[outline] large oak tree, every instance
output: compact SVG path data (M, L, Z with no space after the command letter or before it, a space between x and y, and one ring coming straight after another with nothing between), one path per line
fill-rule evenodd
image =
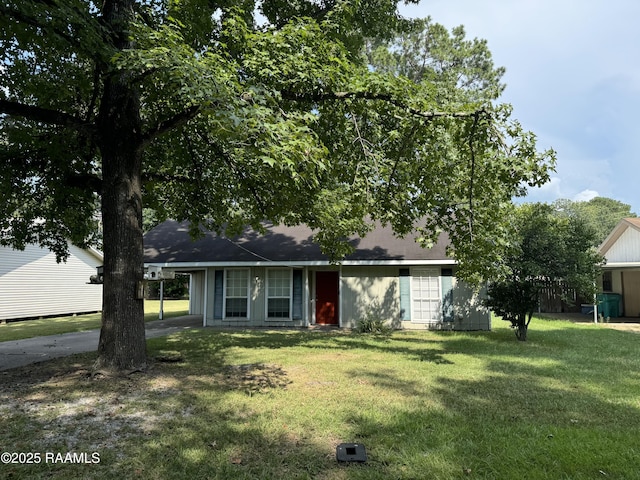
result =
M409 25L399 17L395 0L334 1L118 0L1 0L0 5L0 243L19 248L30 242L50 247L64 260L69 241L82 245L92 242L98 210L103 222L104 274L103 320L97 365L102 368L134 369L146 366L143 301L136 297L136 286L143 276L142 208L152 208L162 217L190 220L195 235L203 228L232 230L265 220L290 224L305 223L317 231L316 240L336 260L350 248L343 240L353 234L365 235L371 219L390 223L398 234L408 234L418 222L426 245L442 230L449 232L463 274L484 278L490 271L493 254L504 240L501 211L524 186L546 182L554 154L536 152L535 137L510 118L510 109L488 96L463 94L474 87L433 72L420 78L371 65L364 53L367 39L391 40Z

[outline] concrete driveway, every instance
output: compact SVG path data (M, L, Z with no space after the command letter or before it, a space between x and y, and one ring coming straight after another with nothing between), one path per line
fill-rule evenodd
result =
M13 341L0 342L0 371L74 354L97 350L99 339L99 329L87 331L48 336L36 337L28 339ZM188 329L202 327L202 315L189 315L162 320L147 322L145 326L147 339L166 335Z

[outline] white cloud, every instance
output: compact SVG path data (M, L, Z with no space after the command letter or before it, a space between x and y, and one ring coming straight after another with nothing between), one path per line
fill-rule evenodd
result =
M562 180L558 177L551 177L550 181L539 187L531 187L527 189L527 195L519 200L520 203L522 201L527 202L551 202L560 198L564 198L562 194Z
M549 182L539 187L535 187L530 190L535 191L543 192L548 195L550 194L552 195L554 194L559 195L561 191L561 186L562 180L558 177L551 177Z
M590 200L601 195L596 191L587 189L588 190L584 190L573 197L573 201L580 202L585 202Z

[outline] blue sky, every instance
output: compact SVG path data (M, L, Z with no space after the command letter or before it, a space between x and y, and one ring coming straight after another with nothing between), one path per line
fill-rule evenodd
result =
M515 118L537 135L540 150L552 147L557 152L558 164L551 181L541 188L531 190L525 200L550 202L557 199L588 200L596 196L610 197L631 205L631 210L640 216L640 31L638 24L640 5L639 0L516 0L423 0L419 5L400 8L404 16L417 17L431 16L434 21L450 28L463 24L468 37L486 39L497 66L504 66L507 71L503 79L507 86L501 101L513 104Z

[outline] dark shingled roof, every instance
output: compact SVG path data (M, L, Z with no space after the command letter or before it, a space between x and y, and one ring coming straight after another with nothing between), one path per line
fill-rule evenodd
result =
M227 263L246 262L328 262L328 258L313 241L313 230L303 225L294 227L267 225L267 232L264 236L248 227L240 236L228 238L219 236L212 232L207 232L203 238L193 241L189 234L188 223L184 223L168 220L153 229L144 236L145 254L145 263L182 263L223 262ZM351 240L356 249L354 253L344 259L348 261L452 260L444 253L449 240L446 234L441 234L438 242L433 248L427 249L421 247L412 235L401 239L394 236L391 228L378 226L363 238Z

